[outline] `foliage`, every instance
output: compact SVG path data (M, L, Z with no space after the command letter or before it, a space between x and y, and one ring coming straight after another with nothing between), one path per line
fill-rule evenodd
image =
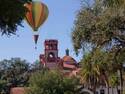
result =
M6 59L2 61L0 61L0 92L4 92L4 94L10 93L9 92L9 90L11 87L24 86L28 85L29 74L28 72L30 68L30 67L27 61L26 60L22 60L19 58L13 58L10 60L6 60Z
M118 86L118 78L117 74L112 73L109 77L109 82L110 86L111 86L113 87Z
M18 24L20 26L22 26L22 20L24 19L25 15L26 11L27 13L27 9L28 8L24 7L24 4L31 1L32 0L0 0L0 32L3 34L9 35L11 34L15 34L15 33L17 29Z
M110 75L106 73L109 71L108 68L109 67L107 63L106 58L107 53L104 53L106 52L99 50L101 49L96 49L93 53L89 53L85 54L84 59L83 58L81 62L82 64L82 68L80 74L81 72L81 78L82 76L81 80L85 87L92 89L94 91L96 90L94 89L101 85L105 85L106 86L108 85L108 81L107 78L108 80L107 76Z
M124 34L125 27L125 23L124 11L120 11L118 7L119 10L117 10L114 8L109 8L105 7L100 3L95 2L92 7L82 7L78 14L77 15L74 26L72 34L72 38L74 47L76 51L77 51L82 48L85 48L87 43L92 45L91 47L95 48L96 47L107 47L107 49L110 45L110 49L111 48L115 46L118 46L125 47L125 32Z
M117 8L121 7L124 8L125 1L123 0L99 0L103 2L103 5L108 7L112 7L115 8L113 7Z
M30 92L29 90L28 94L76 94L75 90L76 88L77 83L78 85L78 81L75 79L71 78L67 78L63 77L63 76L58 70L58 72L53 70L51 71L52 70L46 71L48 70L44 71L45 70L34 73L30 79L29 84L30 82Z
M106 75L108 75L107 78L108 87L110 83L110 85L116 85L116 79L118 75L118 73L116 77L116 72L119 71L120 71L119 80L121 88L121 94L122 94L123 81L122 78L123 64L125 61L125 0L93 0L94 2L91 6L87 5L88 6L82 6L77 15L76 18L73 29L72 36L73 45L76 52L77 53L82 49L83 51L86 50L87 47L88 49L87 45L89 45L89 51L89 55L85 56L81 62L84 63L83 70L81 71L86 77L83 79L89 80L87 75L90 75L90 79L93 74L96 77L93 79L99 79L99 76L103 74L106 78ZM108 79L109 78L111 78L111 81ZM95 75L95 72L97 74L99 75ZM80 0L83 1L85 0ZM110 77L108 76L111 75ZM107 67L107 71L106 69Z

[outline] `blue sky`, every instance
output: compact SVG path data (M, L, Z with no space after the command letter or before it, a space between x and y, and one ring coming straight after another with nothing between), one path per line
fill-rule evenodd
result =
M65 55L65 49L68 48L70 49L70 55L76 59L77 60L81 59L80 58L75 56L75 52L73 50L71 38L71 34L73 26L73 25L77 12L80 8L80 0L41 0L48 6L49 10L49 16L45 23L41 27L39 31L40 31L40 36L38 41L37 50L34 49L35 46L34 43L32 36L32 30L28 24L24 21L23 23L24 27L18 27L17 35L19 35L19 37L15 35L14 35L10 37L4 36L0 36L0 60L5 59L9 59L12 57L19 57L23 59L25 59L30 62L33 62L39 58L39 54L44 53L44 46L43 44L45 39L57 39L59 42L59 48L58 46L59 52L59 56L62 57Z

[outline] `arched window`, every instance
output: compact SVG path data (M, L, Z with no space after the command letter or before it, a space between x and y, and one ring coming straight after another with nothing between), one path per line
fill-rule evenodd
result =
M51 52L48 54L48 56L47 60L50 62L55 62L55 54Z

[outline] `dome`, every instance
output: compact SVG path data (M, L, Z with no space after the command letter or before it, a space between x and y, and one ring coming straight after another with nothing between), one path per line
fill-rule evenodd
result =
M67 55L62 58L62 59L64 63L71 64L77 64L75 59L70 56L67 56Z

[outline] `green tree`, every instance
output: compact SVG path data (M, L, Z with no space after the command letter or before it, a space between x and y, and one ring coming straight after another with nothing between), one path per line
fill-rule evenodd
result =
M80 50L78 49L85 48L86 46L86 44L90 44L92 48L101 47L110 48L110 49L116 46L118 46L120 48L124 48L125 44L124 24L124 11L116 11L116 9L114 8L105 8L101 2L100 4L99 0L95 0L99 2L95 2L94 2L93 6L82 7L78 14L77 15L74 26L72 34L73 45L74 45L75 50Z
M105 59L106 57L106 53L98 49L96 49L93 53L89 53L85 55L83 60L81 61L82 65L81 75L82 77L82 81L84 85L86 88L90 88L90 90L91 90L95 93L96 88L100 86L101 85L106 85L104 86L109 87L108 76L107 71L108 73L108 66Z
M4 59L6 60L0 61L0 92L4 92L5 94L9 94L9 89L12 87L22 86L26 86L28 85L29 75L30 75L29 72L30 68L29 64L26 60L22 60L19 58L13 58L9 60Z
M30 89L28 93L29 94L79 94L75 91L76 89L76 87L78 83L79 82L75 79L71 78L66 77L68 78L63 77L63 75L58 71L59 72L52 70L53 71L49 70L50 71L44 70L46 71L42 70L44 71L40 71L33 74L30 79L29 83L30 83L29 87Z
M108 7L112 7L115 8L113 7L118 8L124 8L125 7L124 4L125 6L125 1L123 0L99 0L102 1L104 6Z
M27 11L27 9L24 5L24 4L29 2L32 0L0 0L0 32L3 34L9 35L11 34L15 34L15 33L17 29L18 24L20 26L22 26L22 21L24 18Z
M114 94L114 92L113 88L115 88L116 86L117 92L118 94L118 75L115 73L110 73L109 78L108 76L109 80L109 84L112 88L112 94Z
M115 65L111 67L115 68L114 69L114 73L116 69L120 71L121 94L122 94L123 83L122 76L122 68L125 59L124 55L125 43L125 10L124 6L125 2L124 0L94 0L94 2L92 6L81 7L81 8L78 14L77 15L74 26L72 34L72 38L75 51L78 53L80 49L82 49L86 50L86 45L89 45L89 48L91 53L98 48L106 52L108 52L109 56L108 58L107 56L107 60L109 59L111 64ZM99 59L99 57L96 58ZM110 56L111 54L111 58ZM108 60L107 62L109 62ZM123 55L120 55L121 54ZM116 66L118 67L115 67Z

